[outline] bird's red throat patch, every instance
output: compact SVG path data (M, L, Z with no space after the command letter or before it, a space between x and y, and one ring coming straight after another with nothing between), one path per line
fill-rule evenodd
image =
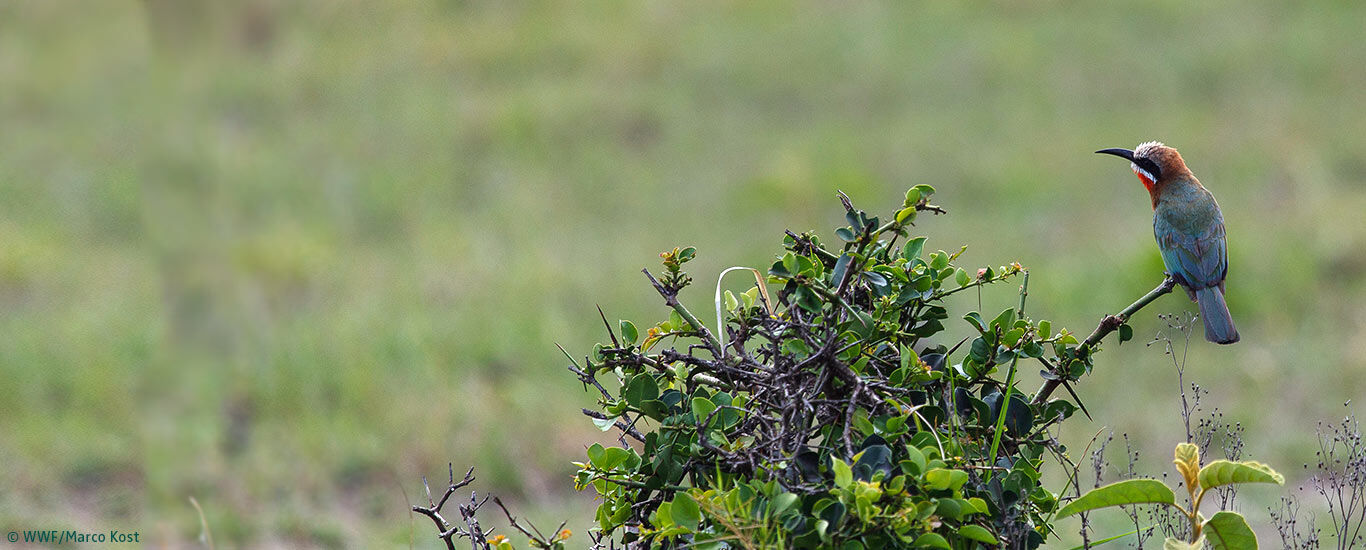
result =
M1133 171L1139 180L1151 194L1155 188L1155 182L1145 173L1135 168Z
M1149 193L1155 209L1157 201L1156 183L1144 172L1135 167L1133 171L1141 183Z

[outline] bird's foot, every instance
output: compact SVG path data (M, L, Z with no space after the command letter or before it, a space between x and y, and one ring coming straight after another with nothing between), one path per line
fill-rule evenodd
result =
M1176 286L1179 282L1176 275L1175 275L1169 271L1164 271L1164 280L1161 285L1164 288L1169 291Z

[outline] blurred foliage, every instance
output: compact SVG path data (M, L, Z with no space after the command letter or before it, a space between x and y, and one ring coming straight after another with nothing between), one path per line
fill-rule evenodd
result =
M1131 177L1089 151L1159 138L1177 147L1220 200L1230 232L1229 304L1246 338L1232 350L1192 349L1193 376L1227 376L1226 409L1264 437L1251 452L1272 462L1299 463L1312 426L1366 382L1366 196L1366 43L1358 39L1366 5L1356 2L1160 2L1149 5L1028 1L991 7L794 3L433 2L415 5L307 1L298 3L147 0L97 3L22 1L0 5L0 378L0 522L80 527L140 528L152 542L193 540L199 521L185 497L198 498L221 544L329 547L408 543L412 529L400 515L414 472L440 472L447 459L472 466L554 518L585 501L557 490L572 470L559 457L578 453L596 435L590 424L543 414L587 402L562 388L554 342L588 341L599 327L581 322L597 301L616 317L640 318L657 297L638 290L639 258L686 238L707 252L694 271L765 262L767 238L794 223L814 227L834 212L826 200L838 187L865 201L892 202L910 181L933 183L946 204L973 204L942 223L982 258L1011 257L1034 267L1040 316L1077 322L1097 318L1153 284L1162 267L1151 239L1146 199ZM1171 440L1170 424L1147 420L1174 385L1160 357L1138 357L1087 385L1088 407L1139 439ZM1159 325L1148 317L1132 321L1140 342ZM1155 305L1170 311L1192 307L1177 295ZM1274 399L1283 415L1257 415Z

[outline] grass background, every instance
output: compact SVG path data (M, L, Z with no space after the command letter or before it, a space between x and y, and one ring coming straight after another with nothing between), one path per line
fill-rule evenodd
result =
M1366 43L1359 39L1366 3L1013 1L987 6L798 2L405 2L137 2L11 2L0 6L0 470L0 527L139 530L149 546L193 546L200 522L187 497L202 503L218 547L434 547L430 526L406 514L424 476L444 478L446 462L477 467L480 487L506 496L543 525L564 516L585 527L592 502L571 490L569 462L600 434L574 411L592 399L573 383L553 342L582 353L603 335L594 307L647 326L666 313L640 274L660 250L683 244L701 250L690 270L704 283L728 265L767 266L785 228L827 230L840 222L837 188L873 212L890 211L910 184L930 183L951 214L920 223L934 249L968 245L967 264L998 265L1017 260L1032 269L1030 312L1082 332L1153 286L1161 275L1145 193L1120 161L1090 152L1159 138L1178 148L1222 205L1230 233L1229 301L1244 341L1232 348L1192 343L1187 376L1214 390L1207 402L1248 428L1249 455L1277 465L1298 486L1317 422L1341 417L1366 384ZM1142 467L1157 474L1180 433L1174 370L1160 351L1140 344L1107 351L1080 390L1097 421L1077 421L1063 440L1079 448L1101 428L1129 434L1143 451ZM1154 314L1194 309L1180 294L1164 297L1133 322L1140 342L1164 327ZM1262 503L1280 494L1264 488L1244 505L1254 524L1267 525ZM1013 305L1014 287L1001 286L980 298L988 311ZM697 310L710 311L710 282L683 296Z

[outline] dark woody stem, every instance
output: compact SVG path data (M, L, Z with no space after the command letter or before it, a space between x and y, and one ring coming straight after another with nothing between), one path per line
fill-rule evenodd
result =
M1176 284L1175 279L1169 275L1159 285L1152 290L1117 314L1104 317L1095 330L1077 348L1078 355L1089 355L1102 340L1106 336L1128 321L1130 317L1159 297L1172 291ZM1050 395L1065 380L1065 376L1059 378L1046 380L1033 399L1033 403L1037 405L1046 402Z

